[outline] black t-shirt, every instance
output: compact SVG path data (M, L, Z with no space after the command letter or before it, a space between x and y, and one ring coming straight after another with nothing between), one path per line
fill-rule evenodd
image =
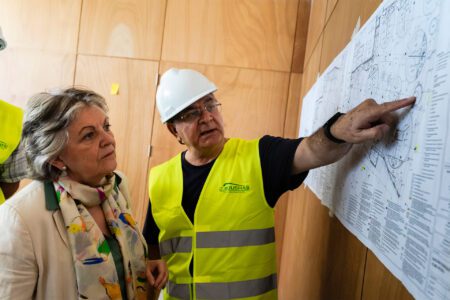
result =
M297 148L302 139L288 139L266 135L260 139L259 144L260 157L265 196L268 203L273 208L280 196L285 192L297 188L304 180L309 172L306 172L294 175L291 174L294 155ZM185 151L182 155L183 185L182 207L192 223L193 221L195 210L201 191L215 160L205 165L199 166L191 165L185 158ZM143 234L146 240L149 245L158 245L158 240L159 230L151 213L151 202L148 208Z

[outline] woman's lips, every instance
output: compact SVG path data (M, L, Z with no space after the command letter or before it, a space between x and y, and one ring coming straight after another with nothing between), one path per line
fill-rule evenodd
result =
M108 158L114 154L115 154L115 150L112 151L103 156L102 159Z

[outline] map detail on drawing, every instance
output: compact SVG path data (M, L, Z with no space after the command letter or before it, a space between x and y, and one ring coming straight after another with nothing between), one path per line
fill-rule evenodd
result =
M376 143L355 145L350 154L340 161L332 165L312 170L305 183L339 219L342 223L366 245L406 287L416 299L450 299L450 33L450 0L388 0L383 2L343 51L339 54L303 99L300 136L308 136L317 130L337 111L346 112L365 99L371 98L380 103L414 95L418 99L413 107L399 111L399 123L395 131L385 139Z

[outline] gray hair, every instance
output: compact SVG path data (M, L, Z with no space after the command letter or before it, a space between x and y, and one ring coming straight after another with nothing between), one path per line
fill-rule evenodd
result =
M32 169L32 178L40 180L56 180L63 172L50 163L57 157L66 146L68 141L68 127L82 108L89 106L97 106L107 114L108 108L105 99L93 91L77 88L69 88L64 90L56 92L46 92L37 94L30 98L28 102L25 110L23 131L22 136L27 158Z

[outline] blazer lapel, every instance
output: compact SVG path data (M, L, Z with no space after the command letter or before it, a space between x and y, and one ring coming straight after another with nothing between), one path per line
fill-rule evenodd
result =
M53 214L52 214L54 222L59 233L66 247L70 248L67 236L67 232L65 227L61 212L60 210L56 210L58 211L53 211Z
M66 247L70 248L67 236L67 230L66 232L64 221L62 216L57 198L53 184L51 181L45 181L44 184L44 188L46 203L46 209L52 212L53 220L61 238L66 246Z

